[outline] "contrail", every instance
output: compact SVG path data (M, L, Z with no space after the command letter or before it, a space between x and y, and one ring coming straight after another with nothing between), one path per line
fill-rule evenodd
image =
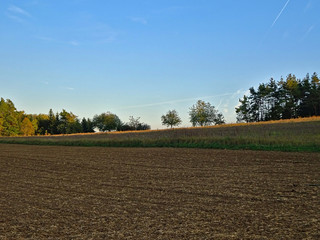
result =
M273 27L279 18L282 14L282 13L285 9L290 1L291 0L288 0L285 4L284 6L281 10L277 17L275 19L272 25L271 24L271 29Z
M273 27L276 23L279 18L280 17L287 6L289 4L290 0L287 0L287 1L277 16L270 27L269 28L267 32L266 30L266 32L260 41L260 42L257 48L259 49L264 41L266 39Z
M307 37L314 28L316 26L313 25L311 26L310 26L308 30L306 32L301 39L302 40L304 40L306 37L307 39Z

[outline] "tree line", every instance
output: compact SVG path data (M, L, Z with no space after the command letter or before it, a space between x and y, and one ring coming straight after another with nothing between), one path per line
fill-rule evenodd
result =
M95 127L101 131L108 131L115 130L119 131L138 130L145 130L150 129L150 125L140 122L140 118L129 117L129 122L125 123L120 120L118 116L109 112L98 115L95 115L93 119L87 118L82 118L81 120L74 114L63 109L61 112L54 113L52 109L50 109L48 114L27 114L23 111L18 111L15 107L13 102L9 99L5 100L1 97L0 104L0 136L16 136L21 135L25 136L40 135L69 134L76 133L86 133L95 132Z
M101 131L131 131L148 130L152 128L147 124L140 121L140 117L136 117L130 116L128 122L122 122L119 117L115 114L108 112L96 115L92 119L83 117L81 121L75 114L64 109L60 112L54 113L52 109L50 109L48 114L28 114L23 111L18 111L10 99L5 100L1 97L0 104L0 136L16 136L21 135L25 136L40 135L68 134L79 133L86 133L95 132L95 128ZM210 103L199 100L196 104L191 107L189 112L190 120L193 126L206 126L214 124L221 124L225 123L223 115L216 110ZM176 110L171 110L161 116L161 120L162 124L168 127L172 127L180 125L182 121Z
M286 119L302 117L319 116L320 114L320 82L317 73L313 73L311 78L308 73L304 79L298 79L295 75L289 74L285 79L281 78L278 82L271 78L268 83L260 83L257 89L251 87L249 90L249 95L244 95L243 99L239 99L240 105L236 108L237 120L239 122L257 122L262 121Z
M80 121L72 112L68 112L64 109L59 113L54 114L51 108L48 114L28 114L23 111L17 111L13 103L10 99L5 100L1 97L0 104L0 136L15 136L22 135L27 136L36 135L59 134L65 134L85 132L94 132L94 126L93 122L89 119L84 118Z

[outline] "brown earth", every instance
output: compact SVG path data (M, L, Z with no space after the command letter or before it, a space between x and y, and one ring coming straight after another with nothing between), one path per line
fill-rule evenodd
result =
M320 154L312 153L291 153L194 149L138 148L100 148L8 145L0 144L0 239L193 239L320 239Z

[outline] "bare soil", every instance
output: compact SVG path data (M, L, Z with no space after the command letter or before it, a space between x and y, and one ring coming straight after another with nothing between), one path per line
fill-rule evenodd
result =
M153 148L100 148L12 145L0 144L0 239L320 239L320 153L297 153L187 149Z

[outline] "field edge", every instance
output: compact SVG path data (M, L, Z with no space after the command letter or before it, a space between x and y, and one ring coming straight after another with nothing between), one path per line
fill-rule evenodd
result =
M137 139L123 140L69 140L33 139L28 140L24 139L0 139L0 144L13 144L36 145L59 146L72 146L95 147L123 147L146 148L155 147L160 148L164 147L175 148L189 148L212 149L244 150L276 151L291 152L320 152L320 146L317 144L295 144L283 142L281 144L266 140L260 140L259 143L245 139L225 137L225 138L216 139L204 138L185 138L169 139L141 140Z

